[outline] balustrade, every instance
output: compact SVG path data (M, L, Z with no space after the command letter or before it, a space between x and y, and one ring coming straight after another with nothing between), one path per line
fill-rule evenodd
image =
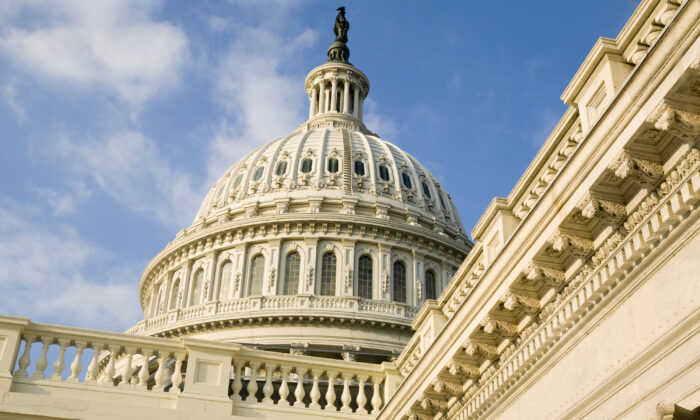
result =
M183 346L181 351L174 350L172 345L162 348L152 341L160 339L142 338L147 343L137 343L130 345L124 338L132 338L124 335L122 339L110 339L106 337L90 337L81 329L79 334L64 334L48 331L25 332L21 337L24 344L24 349L17 363L17 369L13 375L15 380L31 382L39 380L63 381L77 383L126 389L147 390L162 392L166 390L177 393L182 382L182 366L186 353ZM42 345L40 356L32 367L30 356L33 346ZM83 373L83 358L87 349L91 349L90 363ZM45 371L49 365L49 357L53 357L52 373L48 379ZM66 367L66 356L69 351L74 353L69 360L70 364ZM169 365L173 366L172 373L167 371ZM29 377L28 373L33 368L34 372Z
M110 392L132 393L143 401L144 396L179 398L179 394L192 386L189 396L206 394L212 397L223 397L228 394L235 414L237 406L244 408L252 405L273 406L290 410L313 410L320 413L329 411L362 416L377 415L392 388L386 389L387 376L397 374L382 365L272 352L244 347L238 344L209 343L201 340L176 340L69 328L29 322L18 331L19 342L11 350L11 360L17 360L12 376L13 392L35 392L33 386L41 385L42 393L51 392L51 387L62 388L61 395L74 390L78 399L85 388L65 385L79 383L92 388L104 397ZM218 368L218 374L198 376L196 366L204 366L205 371ZM0 328L5 317L0 316Z
M331 360L313 357L278 354L255 350L243 350L233 356L233 377L230 382L230 398L233 402L246 405L255 404L270 404L315 410L336 411L359 414L377 414L382 407L384 374L378 365Z

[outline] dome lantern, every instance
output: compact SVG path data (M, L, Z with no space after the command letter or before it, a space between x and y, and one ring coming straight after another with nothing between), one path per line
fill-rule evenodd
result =
M310 102L309 109L309 122L327 123L329 117L336 122L341 121L347 124L355 125L362 130L367 130L362 123L362 104L369 91L369 80L361 71L353 66L348 60L350 53L346 43L349 24L345 16L345 8L340 6L334 27L335 40L328 49L328 62L312 70L306 77L305 85Z

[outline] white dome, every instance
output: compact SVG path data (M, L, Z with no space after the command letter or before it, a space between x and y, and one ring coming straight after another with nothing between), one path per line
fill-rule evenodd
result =
M465 244L462 224L455 206L432 174L416 159L394 145L370 133L332 126L312 129L302 128L287 136L273 141L254 150L231 167L211 189L204 200L194 222L210 220L224 214L233 216L257 213L265 209L274 214L312 212L347 214L352 213L391 218L444 233L454 240L462 239Z
M366 76L345 61L350 51L336 41L328 52L333 60L311 71L304 82L310 99L309 120L292 133L258 148L236 163L216 182L205 198L192 225L182 231L149 263L140 282L140 297L145 316L131 333L164 336L188 336L335 357L354 358L375 362L397 355L412 335L411 323L424 300L438 297L471 248L454 204L432 174L412 156L367 130L362 121L362 103L370 88Z

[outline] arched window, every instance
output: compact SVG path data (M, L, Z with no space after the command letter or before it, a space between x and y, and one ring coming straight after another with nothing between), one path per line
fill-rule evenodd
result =
M265 263L263 255L258 255L253 258L250 269L249 291L248 295L261 295L262 291L264 271L264 265Z
M169 310L173 310L176 309L180 285L180 280L179 278L175 280L171 289L169 305Z
M219 295L219 299L223 300L228 298L230 293L230 286L232 269L232 265L231 261L226 261L221 268L221 273L219 281L220 282Z
M400 261L396 261L393 265L393 292L394 298L393 300L397 302L406 303L406 267L404 263Z
M192 285L189 306L198 305L201 303L203 281L204 277L204 270L200 268L194 275Z
M380 165L379 168L379 176L381 180L385 181L389 181L390 179L388 168L384 165Z
M436 299L437 295L436 286L436 281L434 272L432 270L428 270L425 274L425 295L426 299Z
M339 164L338 159L334 158L330 158L328 161L328 172L331 173L337 173L339 168Z
M424 182L422 182L422 187L424 195L429 199L431 199L431 194L428 185Z
M411 189L412 189L412 182L410 177L407 173L403 172L402 173L402 178L403 184L406 188Z
M313 164L313 163L312 159L308 158L306 158L302 160L301 168L301 172L303 173L307 173L311 172Z
M320 288L319 295L331 296L335 295L336 277L337 258L333 252L326 252L322 257L321 271Z
M356 175L360 176L364 176L365 174L365 169L363 161L357 160L354 163L354 170Z
M445 203L441 194L438 194L440 203L443 210L445 211L447 210L446 207Z
M364 255L359 258L358 263L358 296L364 298L368 299L372 299L372 259L368 255Z
M243 175L241 174L239 174L235 179L231 188L235 190L240 185L242 178Z
M278 163L275 174L279 176L281 176L285 174L287 170L287 163L286 161L282 161Z
M160 308L162 301L163 298L164 284L161 284L158 288L158 289L156 293L155 305L153 308L152 312L152 316L160 314Z
M285 269L285 277L284 281L283 294L288 295L294 295L298 293L299 287L300 265L300 258L299 253L295 252L289 253L286 258Z
M253 177L253 181L257 181L261 179L264 171L264 166L259 166L255 171Z

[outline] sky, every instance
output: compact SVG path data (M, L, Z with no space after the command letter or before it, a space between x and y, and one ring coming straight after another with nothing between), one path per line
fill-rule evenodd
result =
M325 62L337 6L347 6L350 61L367 75L372 86L364 108L366 126L416 157L436 175L459 209L466 231L470 232L493 197L506 197L566 109L559 97L599 36L615 38L639 2L628 0L443 1L331 1L207 0L203 1L111 0L2 0L0 8L0 313L30 317L33 321L117 331L127 329L144 317L137 299L138 282L147 262L192 221L208 189L236 160L255 147L291 132L306 120L309 102L302 84L308 71Z

